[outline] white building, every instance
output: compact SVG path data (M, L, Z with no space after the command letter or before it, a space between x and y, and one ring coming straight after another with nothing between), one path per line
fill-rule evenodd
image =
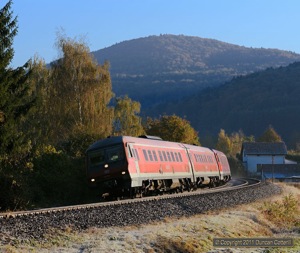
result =
M243 164L249 173L253 174L257 174L257 165L266 164L285 164L285 156L287 152L286 146L284 142L266 143L268 142L246 142L243 143L241 152Z

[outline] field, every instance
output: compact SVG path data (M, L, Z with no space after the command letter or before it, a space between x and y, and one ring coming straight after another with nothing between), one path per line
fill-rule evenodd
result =
M58 231L50 231L43 242L33 240L21 241L13 241L8 245L0 245L0 252L7 252L11 253L20 252L74 252L78 253L93 252L112 253L110 252L135 253L144 252L148 253L161 252L189 252L193 253L204 252L216 253L221 252L227 253L250 252L258 253L259 252L300 252L300 189L299 185L278 184L282 187L282 194L246 205L241 205L233 208L215 211L204 214L191 217L184 217L177 219L168 218L162 222L143 225L144 226L115 227L103 229L92 228L80 233L67 228L64 232ZM285 247L275 248L219 248L213 247L213 238L257 238L259 237L268 238L293 238L294 247L290 248Z

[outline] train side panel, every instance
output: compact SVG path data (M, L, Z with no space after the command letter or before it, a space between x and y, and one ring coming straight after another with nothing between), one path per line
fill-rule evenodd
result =
M144 180L157 180L170 179L174 180L183 179L189 179L194 183L200 179L207 179L218 178L223 181L230 179L230 168L226 157L222 152L202 147L160 140L156 140L125 136L119 136L105 139L92 144L87 151L87 176L90 183L101 185L109 184L112 185L119 185L126 187L138 187L142 186Z
M129 154L130 152L134 161L130 162L130 158L128 159L129 163L129 167L131 166L135 166L135 169L129 168L131 179L132 177L132 186L141 186L143 180L153 180L171 179L188 178L192 178L192 169L189 163L186 153L184 149L176 145L172 145L168 148L168 142L160 141L156 143L152 141L148 143L128 143L129 150Z

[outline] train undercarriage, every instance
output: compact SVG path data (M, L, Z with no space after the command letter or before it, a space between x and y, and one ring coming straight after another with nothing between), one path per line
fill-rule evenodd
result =
M197 190L199 188L206 188L204 187L212 188L217 187L224 184L230 180L230 176L224 177L224 180L220 180L219 176L208 177L210 178L197 177L195 183L193 182L191 178L185 178L173 180L174 179L150 180L145 180L142 182L142 186L136 187L131 187L131 181L114 180L108 184L104 182L104 187L102 187L102 192L101 196L103 200L111 200L131 198L139 198L149 196L153 196L165 194L181 193L185 191L189 191L188 192Z

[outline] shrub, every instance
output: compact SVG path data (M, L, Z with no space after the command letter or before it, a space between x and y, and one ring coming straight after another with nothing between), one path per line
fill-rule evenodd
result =
M290 194L286 196L280 201L276 201L272 203L266 202L265 202L263 207L262 210L267 219L271 221L277 225L279 227L287 228L300 227L300 218L299 204L297 199L291 194Z

